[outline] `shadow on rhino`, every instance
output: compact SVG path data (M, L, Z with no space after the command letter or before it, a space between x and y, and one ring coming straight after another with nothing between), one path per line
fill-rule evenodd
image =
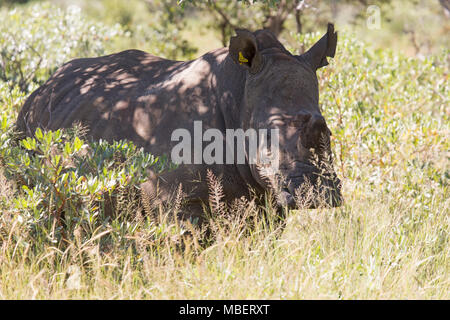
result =
M202 203L208 203L207 172L221 179L224 202L249 196L249 188L260 195L269 191L274 194L279 207L295 208L299 206L314 208L322 205L335 207L342 205L341 185L333 169L330 146L330 131L319 109L319 94L316 70L328 64L327 57L334 57L337 40L333 25L329 23L327 33L303 55L290 54L269 30L250 31L238 29L228 48L214 50L192 61L171 61L137 50L129 50L101 57L76 59L64 64L39 88L29 96L18 115L17 128L27 136L32 136L37 127L49 130L72 127L77 122L88 128L88 136L92 139L116 140L127 139L155 155L169 155L178 142L171 139L175 129L185 129L194 136L194 121L201 121L204 130L214 128L225 134L227 129L279 129L279 164L276 171L255 163L249 163L247 154L245 163L213 164L200 163L182 164L175 170L158 174L149 171L148 181L141 186L146 198L154 202L167 201L181 183L187 206L182 215L190 219L202 217ZM192 146L192 157L198 151Z

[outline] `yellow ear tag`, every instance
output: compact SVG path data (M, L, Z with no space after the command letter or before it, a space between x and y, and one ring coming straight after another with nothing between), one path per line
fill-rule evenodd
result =
M248 58L247 60L242 54L242 52L239 52L239 57L238 59L240 64L242 65L244 63L248 62Z

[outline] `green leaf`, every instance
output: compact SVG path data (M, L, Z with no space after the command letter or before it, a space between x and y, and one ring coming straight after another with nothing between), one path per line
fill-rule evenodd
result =
M64 146L64 152L66 156L68 156L72 153L72 149L69 142L66 142Z
M41 128L38 127L35 132L35 136L39 142L40 141L41 141L43 137L43 134Z
M57 154L59 155L55 155L53 158L53 162L52 160L54 166L58 166L59 163L61 159L61 155Z
M7 122L8 120L6 115L4 115L2 116L1 125L1 129L2 131L6 131L7 126L8 122Z
M77 137L75 137L74 142L74 152L78 152L82 146L83 145L83 141L81 140Z

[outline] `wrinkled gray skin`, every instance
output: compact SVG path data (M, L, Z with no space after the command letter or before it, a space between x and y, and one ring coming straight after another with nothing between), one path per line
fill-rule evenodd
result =
M222 178L226 201L249 195L249 185L260 194L274 187L280 205L294 206L294 189L301 186L305 178L317 185L317 174L321 165L312 165L310 159L312 153L316 153L324 164L324 153L332 154L329 148L330 132L318 107L319 96L316 70L328 64L326 58L334 56L337 39L333 26L329 24L327 33L307 52L299 56L291 55L268 30L260 30L253 33L246 30L236 30L237 35L231 39L230 46L212 51L195 60L183 62L166 60L138 50L129 50L107 56L72 60L60 67L45 84L31 94L20 111L17 121L17 128L31 137L37 127L53 130L70 127L77 121L88 127L90 138L111 140L128 139L155 155L170 155L172 149L178 142L171 142L171 134L175 129L184 128L190 131L193 138L193 121L198 120L203 121L203 130L215 127L225 134L225 129L280 128L280 172L271 172L278 182L270 184L257 165L180 165L176 170L157 175L150 172L148 181L142 186L145 193L154 199L165 200L181 182L192 206L187 213L188 217L200 215L194 204L208 201L208 188L205 179L208 167L218 177ZM333 171L321 179L320 187L316 187L316 192L324 192L326 199L331 206L341 205L340 183ZM249 62L239 63L239 51ZM314 200L309 206L316 207Z

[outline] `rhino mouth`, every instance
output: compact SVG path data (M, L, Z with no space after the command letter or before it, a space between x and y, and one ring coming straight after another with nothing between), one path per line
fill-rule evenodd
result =
M311 166L307 172L303 172L300 174L289 175L285 180L279 193L277 198L279 205L286 206L291 209L298 208L304 208L313 209L327 207L338 207L342 205L343 199L341 192L341 182L334 172L325 172L322 170Z

